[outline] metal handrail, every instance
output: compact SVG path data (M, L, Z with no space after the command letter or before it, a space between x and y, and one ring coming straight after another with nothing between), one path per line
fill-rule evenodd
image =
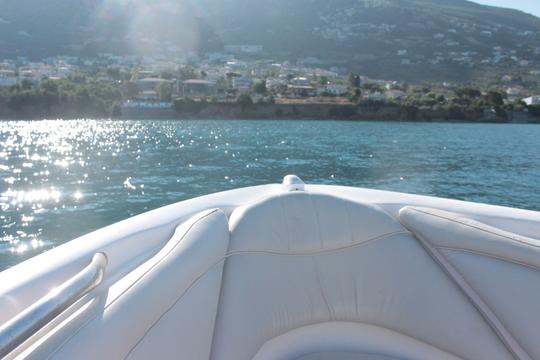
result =
M2 358L11 352L73 304L83 296L100 284L104 277L105 271L107 264L107 256L103 253L96 253L93 257L91 262L81 271L41 298L17 315L5 323L0 326L0 358Z

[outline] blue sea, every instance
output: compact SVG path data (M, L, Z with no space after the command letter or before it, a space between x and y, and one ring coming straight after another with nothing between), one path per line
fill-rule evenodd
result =
M318 121L263 121L259 120L217 121L159 121L46 120L42 121L0 121L0 270L88 232L129 217L167 204L214 192L240 187L279 182L285 174L297 174L307 183L347 185L430 195L530 209L540 210L540 125Z

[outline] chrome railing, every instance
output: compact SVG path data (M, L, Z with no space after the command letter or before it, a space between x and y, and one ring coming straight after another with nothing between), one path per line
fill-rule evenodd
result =
M5 323L0 326L0 358L2 358L11 352L73 304L79 299L97 286L103 279L107 262L107 256L103 253L96 253L88 266L65 282L34 303L17 315Z

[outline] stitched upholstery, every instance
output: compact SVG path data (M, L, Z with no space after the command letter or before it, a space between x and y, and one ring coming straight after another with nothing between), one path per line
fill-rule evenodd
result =
M537 334L540 327L540 248L537 240L510 233L454 213L435 209L407 207L400 211L400 219L410 230L430 243L456 268L464 279L479 295L507 330L532 359L540 359L540 345Z
M65 329L59 331L58 338L68 340L53 353L53 358L66 359L174 358L231 360L308 358L312 355L350 352L375 359L409 358L414 359L512 359L510 353L470 301L418 242L400 223L375 206L315 193L293 192L276 196L236 209L228 220L221 210L210 210L195 216L178 227L173 237L160 252L111 287L103 310L72 333ZM487 232L449 219L436 214L435 220L404 211L399 215L409 230L422 231L467 278L489 303L534 358L538 358L534 327L540 320L536 307L540 300L535 258L527 254L522 247L535 247L520 237L515 253L508 249L516 245ZM514 254L516 262L500 261L498 251ZM509 296L520 291L530 292L531 298ZM513 313L529 314L531 321L519 316L512 318ZM486 270L495 277L484 281L482 277ZM481 236L495 236L491 243ZM496 278L504 280L504 284L497 284ZM528 311L516 311L520 306Z
M110 288L106 306L103 312L92 318L74 334L60 334L69 339L53 354L56 359L121 359L126 357L140 359L156 358L205 359L209 358L215 316L219 294L223 263L229 240L226 215L220 210L210 210L199 214L177 227L174 235L159 253Z
M340 360L394 360L403 359L428 360L457 360L458 358L423 343L417 340L387 329L361 323L343 322L326 322L298 328L272 339L264 344L255 356L253 360L283 360L300 358L304 360ZM314 354L321 354L320 357L303 355L307 352Z
M376 207L325 195L296 192L275 197L235 210L230 218L230 253L237 254L226 259L212 351L212 359L251 359L264 344L295 329L327 322L348 322L369 324L395 331L459 357L470 359L510 359L510 355L480 315L413 237L406 233L400 224Z

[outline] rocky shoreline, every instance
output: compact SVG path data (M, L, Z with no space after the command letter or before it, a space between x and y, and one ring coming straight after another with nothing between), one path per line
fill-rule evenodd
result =
M206 103L195 109L132 109L124 108L113 115L98 111L91 111L82 113L72 106L53 106L45 112L36 113L30 109L22 109L16 112L0 107L0 119L5 120L75 119L86 118L101 118L125 120L130 119L258 119L293 120L295 119L330 120L395 121L444 122L472 122L515 123L540 123L540 118L534 117L529 113L520 111L503 111L498 113L488 110L474 110L420 108L395 104L319 104L315 103L305 104L253 104L246 106L236 103Z

